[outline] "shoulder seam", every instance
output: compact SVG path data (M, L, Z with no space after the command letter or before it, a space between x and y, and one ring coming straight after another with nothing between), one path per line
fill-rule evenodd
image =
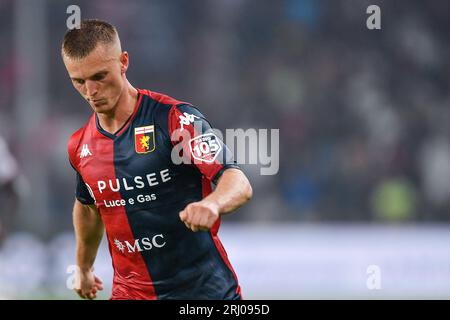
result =
M191 105L190 103L178 100L174 98L164 94L158 92L152 91L145 89L138 89L141 93L149 97L153 100L161 104L168 105L166 106L180 105L184 104Z

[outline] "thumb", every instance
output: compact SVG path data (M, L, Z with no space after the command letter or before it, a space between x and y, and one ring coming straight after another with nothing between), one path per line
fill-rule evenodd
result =
M103 283L101 279L99 277L95 276L95 285L94 287L99 290L103 290Z
M103 283L101 279L97 276L94 276L94 279L96 283L102 284Z
M187 214L186 210L184 210L180 212L179 216L182 221L183 221L187 218Z

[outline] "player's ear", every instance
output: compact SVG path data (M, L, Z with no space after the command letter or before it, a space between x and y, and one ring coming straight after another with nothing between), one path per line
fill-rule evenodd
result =
M129 64L129 59L128 52L124 51L125 52L122 52L120 56L121 72L123 74L127 71Z

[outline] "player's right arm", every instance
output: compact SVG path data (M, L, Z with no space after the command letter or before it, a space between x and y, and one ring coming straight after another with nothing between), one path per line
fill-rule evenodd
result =
M92 299L96 297L96 292L103 289L102 282L98 277L94 275L93 268L94 263L100 243L102 239L104 231L104 227L97 209L95 205L85 205L76 198L73 211L73 221L76 239L76 262L79 269L77 280L75 286L75 290L80 297L84 299Z

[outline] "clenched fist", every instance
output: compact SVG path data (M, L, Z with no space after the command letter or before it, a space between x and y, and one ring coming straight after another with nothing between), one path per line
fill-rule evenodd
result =
M194 232L201 231L206 231L210 229L214 224L219 217L219 212L218 207L210 203L201 201L199 202L195 202L188 205L181 211L179 215L181 220L185 223L186 226Z

